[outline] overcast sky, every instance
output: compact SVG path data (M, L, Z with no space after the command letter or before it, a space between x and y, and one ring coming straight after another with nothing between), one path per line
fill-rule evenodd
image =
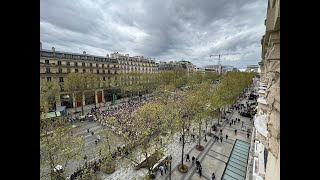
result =
M216 64L218 57L208 57L212 54L241 53L246 54L222 56L221 63L234 66L243 69L249 64L257 64L261 59L261 39L265 31L264 21L266 17L267 0L262 0L40 0L40 36L43 48L48 49L55 47L57 51L65 51L81 53L85 51L89 54L104 56L114 52L136 56L141 55L147 57L155 58L157 62L182 59L187 60L200 67L210 64Z

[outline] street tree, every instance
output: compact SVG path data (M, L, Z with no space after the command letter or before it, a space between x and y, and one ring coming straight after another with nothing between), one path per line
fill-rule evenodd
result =
M60 91L60 87L58 83L53 81L42 81L40 85L40 133L44 133L45 134L53 130L51 129L56 125L52 122L56 119L51 119L47 118L47 113L51 110L52 110L56 102L56 100L59 95Z
M49 135L44 136L40 138L40 148L42 156L43 161L41 161L43 166L49 168L49 174L51 179L55 179L56 175L53 170L57 165L61 165L64 169L63 173L58 175L65 177L66 176L65 172L68 172L68 163L72 160L76 159L81 158L81 153L84 147L84 142L83 137L78 137L74 136L71 125L65 125L61 126L55 128L53 133ZM48 176L48 173L42 172L44 176Z
M96 74L90 73L69 73L64 83L64 89L67 91L75 94L76 100L81 100L82 116L84 112L83 107L84 97L84 93L87 91L92 91L98 88L100 83L101 83L100 80ZM75 108L76 110L76 105Z
M194 139L191 139L191 136L187 136L190 132L191 125L192 123L191 122L194 117L194 113L192 110L194 107L195 99L191 96L187 95L187 91L181 91L174 94L174 98L172 100L168 101L167 108L170 109L171 115L172 113L171 117L173 120L173 127L177 133L179 138L181 138L181 164L178 165L178 169L179 171L184 173L188 171L188 167L185 165L183 160L184 158L184 154L185 144L193 142Z
M165 123L163 120L164 115L165 105L159 102L149 102L140 107L133 115L134 117L132 123L128 127L131 133L124 133L124 134L129 146L136 147L135 149L144 156L145 160L145 166L148 170L148 176L151 176L152 172L152 168L155 163L163 156L163 148L166 142L166 139L160 135L167 131ZM130 156L135 156L138 155L134 153ZM161 140L157 138L161 136Z

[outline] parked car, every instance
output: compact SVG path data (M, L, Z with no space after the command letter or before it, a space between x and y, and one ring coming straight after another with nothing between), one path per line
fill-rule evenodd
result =
M252 118L252 117L251 113L247 112L241 112L240 115L246 117Z

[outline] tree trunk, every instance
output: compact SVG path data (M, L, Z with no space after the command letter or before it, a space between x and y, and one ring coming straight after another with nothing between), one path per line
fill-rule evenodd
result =
M184 132L182 135L182 150L181 161L182 167L181 165L182 169L184 167L183 163L184 151L185 140L184 137Z
M218 126L221 118L221 113L220 108L218 108L219 112L218 121Z
M147 157L148 153L146 151L145 153L146 161L146 165L148 169L148 176L152 175L151 174L151 167L150 169L149 164L148 155Z
M199 136L198 145L201 146L201 121L199 124Z
M84 113L84 109L83 105L84 97L83 99L84 93L83 91L81 94L81 102L82 114L83 117Z

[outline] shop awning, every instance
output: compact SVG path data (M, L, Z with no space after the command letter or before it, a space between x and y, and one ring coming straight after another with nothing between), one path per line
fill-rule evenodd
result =
M66 108L66 106L61 106L59 107L58 107L56 111L60 112L65 110Z
M254 125L256 129L259 133L265 137L269 136L268 135L267 126L267 120L266 115L261 115L257 117L254 120Z
M267 105L267 102L265 98L263 97L259 97L257 100L257 102L262 104Z
M61 116L60 112L50 112L46 114L46 118L58 117Z

